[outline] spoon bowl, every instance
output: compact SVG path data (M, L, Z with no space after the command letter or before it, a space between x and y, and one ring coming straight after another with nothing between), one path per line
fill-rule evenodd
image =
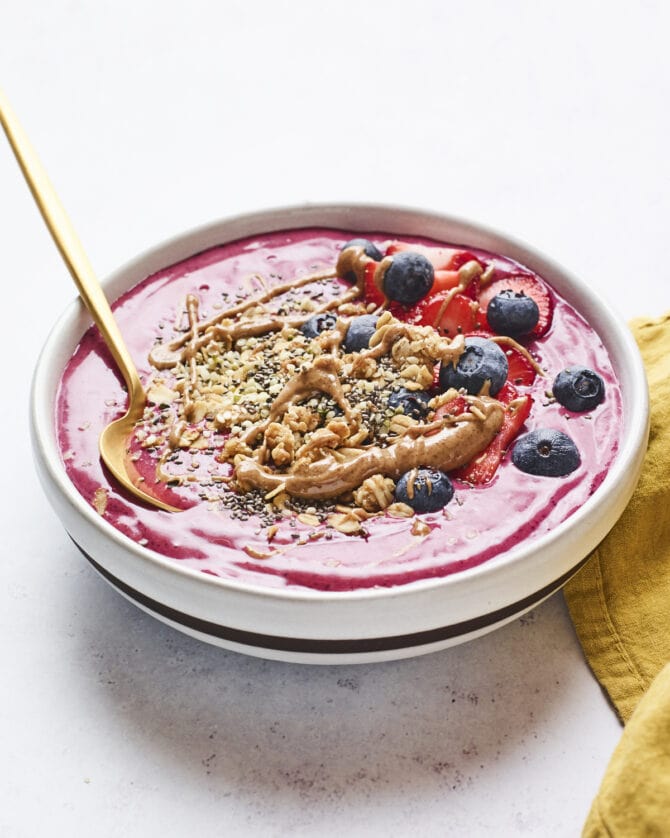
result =
M144 490L131 478L128 459L128 440L135 424L142 416L147 399L135 366L119 330L106 297L69 219L66 214L44 169L6 98L0 88L0 121L35 201L83 300L113 357L125 381L128 393L128 407L125 415L109 424L100 435L99 444L101 458L114 477L130 492L140 500L166 511L179 511Z
M137 422L142 418L146 399L129 400L129 406L126 414L108 424L101 433L99 439L99 447L101 458L116 480L137 498L165 511L176 512L181 510L171 506L158 498L140 489L137 483L143 480L134 470L128 458L127 442L131 435Z

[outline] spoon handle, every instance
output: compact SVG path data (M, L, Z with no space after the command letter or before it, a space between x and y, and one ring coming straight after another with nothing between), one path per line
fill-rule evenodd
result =
M134 363L128 351L106 297L74 229L52 186L46 173L1 88L0 89L0 121L35 201L58 249L67 266L80 294L121 372L127 386L131 400L134 396L143 395L143 389Z

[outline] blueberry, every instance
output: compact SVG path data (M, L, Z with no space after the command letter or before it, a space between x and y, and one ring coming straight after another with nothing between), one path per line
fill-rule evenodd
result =
M389 407L394 408L402 408L403 414L414 419L419 420L423 419L426 415L428 411L428 404L431 399L431 395L424 391L410 391L404 388L401 388L392 392L389 397L388 402Z
M494 296L488 304L486 315L488 322L495 332L505 335L514 336L521 336L529 334L535 327L539 320L539 307L533 298L521 292L507 289Z
M373 242L362 238L357 238L347 242L342 246L341 251L343 251L351 247L362 247L364 252L368 257L377 262L381 261L383 259L383 255ZM342 278L353 284L358 280L354 272L351 271Z
M314 338L323 332L331 330L335 327L337 320L336 316L326 313L322 313L311 316L300 328L300 332L308 338Z
M376 324L380 315L362 315L351 319L344 341L344 350L349 353L362 350L368 347L370 339L376 330Z
M392 300L409 305L416 303L427 295L431 290L434 280L434 270L431 262L421 254L409 251L403 251L394 255L390 265L383 276L383 290L387 297Z
M479 394L487 381L490 382L489 395L495 395L501 389L506 380L508 373L508 362L505 354L496 343L481 337L471 337L465 339L465 349L454 368L453 364L441 366L439 374L439 382L441 390L445 391L452 387L457 389L464 388L470 394Z
M605 393L605 387L603 379L591 369L581 366L573 366L564 370L557 375L553 385L553 394L557 401L569 410L576 412L584 412L592 410L603 401Z
M429 512L434 512L444 507L452 499L454 492L453 486L448 476L439 470L424 468L418 468L404 474L398 480L395 491L395 500L408 505L416 512L420 513Z
M351 247L362 247L366 255L375 261L382 261L383 255L374 243L366 239L361 238L357 238L347 242L342 246L341 250L345 250Z
M519 437L514 446L512 454L512 460L515 466L520 470L531 475L555 477L565 476L579 467L581 460L579 452L574 442L566 433L553 429L537 429Z

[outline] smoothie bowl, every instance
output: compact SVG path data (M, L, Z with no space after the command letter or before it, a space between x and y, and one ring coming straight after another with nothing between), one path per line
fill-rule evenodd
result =
M492 231L449 217L402 208L357 205L294 207L236 217L184 234L150 251L108 278L106 290L148 394L148 407L128 442L128 461L138 480L179 513L146 507L124 493L100 463L96 442L103 427L124 411L125 395L118 373L81 303L74 302L54 327L36 368L32 398L32 431L38 471L50 500L71 538L102 576L139 607L190 635L234 650L277 659L322 663L386 660L428 652L474 637L513 619L561 587L614 524L635 488L646 444L649 414L644 370L631 335L586 286L531 249Z

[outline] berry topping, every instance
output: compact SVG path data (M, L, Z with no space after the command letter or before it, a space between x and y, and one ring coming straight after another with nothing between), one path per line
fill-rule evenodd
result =
M389 397L388 402L389 407L396 409L401 407L403 414L417 420L422 420L428 412L428 404L431 399L430 394L424 391L410 391L405 388L401 388L392 392Z
M386 251L386 255L393 255L400 252L411 251L424 255L432 264L436 271L442 270L456 272L464 264L477 258L469 251L447 247L435 247L395 241L389 244Z
M396 501L409 505L416 513L434 512L444 507L452 499L454 492L453 486L448 476L439 470L424 468L419 468L403 474L396 485L395 494Z
M341 252L353 247L362 248L365 255L375 262L379 262L383 259L383 255L374 243L366 239L360 238L356 238L345 243L341 248ZM342 278L354 285L357 281L357 277L355 271L349 271L344 274Z
M353 318L350 322L344 341L344 348L347 353L358 352L364 349L368 348L370 339L375 331L379 315L362 315Z
M523 291L515 291L507 288L499 293L490 300L486 312L487 319L491 328L499 334L515 337L527 335L537 326L539 319L539 309L537 304L531 296L527 296Z
M490 302L503 291L511 291L532 298L537 306L539 314L538 321L528 334L532 338L541 337L547 332L551 325L553 314L553 299L547 286L539 279L530 275L515 275L499 279L484 287L479 296L479 303L482 310L487 311Z
M502 427L486 449L470 463L462 467L453 473L453 477L475 485L481 485L491 481L506 453L508 446L517 435L531 412L532 399L529 395L521 396L508 381L497 395L497 399L506 406Z
M402 307L398 304L391 304L390 310L397 318L416 325L434 326L440 333L452 338L458 334L470 332L476 327L479 317L479 309L477 303L461 294L450 295L448 291L442 291L436 293L432 292L429 296L410 307Z
M553 429L537 429L526 434L519 438L515 444L512 454L512 461L519 470L532 475L539 476L560 477L569 474L578 468L581 462L580 454L574 442L566 433Z
M509 371L508 372L508 381L512 384L518 386L528 386L532 385L536 377L536 369L528 358L522 352L515 348L511 347L504 350L508 360Z
M459 285L459 278L458 271L452 270L435 269L434 282L431 291L431 295L435 295L441 292L449 291Z
M455 398L448 402L439 406L435 412L433 418L434 421L442 419L446 417L452 417L459 416L467 412L469 405L465 397L459 394Z
M314 338L323 332L331 330L336 326L337 318L332 314L322 313L311 316L300 328L300 332L308 338Z
M479 323L479 308L476 302L461 294L456 293L442 312L436 327L439 332L450 338L473 331Z
M361 238L357 238L347 242L342 246L341 250L345 250L352 247L358 247L363 248L364 253L373 260L378 262L382 260L383 256L382 254L375 244L366 239Z
M605 387L603 379L595 372L588 368L580 366L573 366L564 370L557 375L553 385L553 395L559 403L571 411L578 412L584 412L592 410L603 401L605 393Z
M408 305L412 305L426 296L431 290L434 280L434 270L432 264L424 255L410 251L404 251L393 256L390 264L383 277L383 291L389 299Z
M342 250L345 250L349 247L362 247L364 254L379 263L384 258L379 248L368 239L353 239L342 246Z
M487 383L489 384L489 394L493 396L501 389L506 380L508 372L508 362L505 354L498 345L491 341L480 337L471 337L465 339L465 348L456 365L450 364L441 366L439 374L439 385L441 390L445 391L452 387L458 389L463 388L470 394L475 395L480 393Z
M364 277L364 297L366 302L373 303L378 307L384 305L386 299L384 295L377 286L375 282L375 275L377 267L377 263L371 261L365 266Z

